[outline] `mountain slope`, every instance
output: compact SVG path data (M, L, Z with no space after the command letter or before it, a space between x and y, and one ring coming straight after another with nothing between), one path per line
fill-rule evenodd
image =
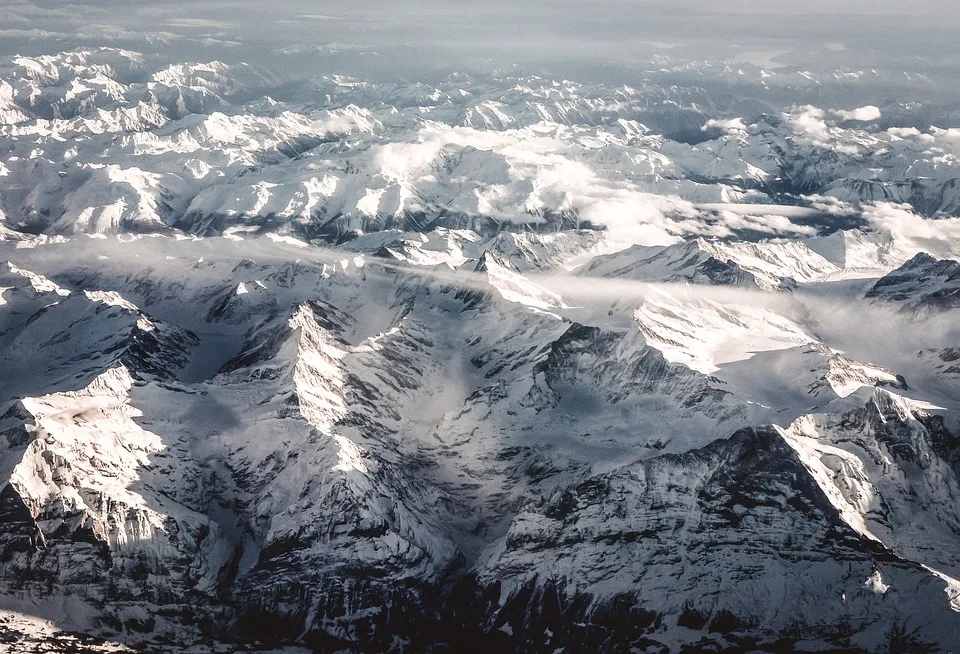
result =
M19 609L77 629L135 643L173 637L183 645L208 637L299 642L321 649L478 648L742 646L747 643L876 649L905 632L915 642L951 645L957 618L951 604L956 575L950 494L956 482L956 434L949 414L909 397L909 379L820 344L787 305L750 306L735 298L707 300L668 283L637 299L599 295L586 302L581 288L528 272L573 255L568 239L527 237L537 248L504 248L502 239L442 231L408 240L403 258L383 255L374 242L352 250L309 248L280 239L108 239L8 249L3 336L41 354L5 392L4 523L0 580ZM58 326L67 325L61 344L39 347Z

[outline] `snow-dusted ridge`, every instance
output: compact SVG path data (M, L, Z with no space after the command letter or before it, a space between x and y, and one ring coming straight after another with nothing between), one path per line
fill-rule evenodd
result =
M541 645L585 642L569 621L596 624L606 639L641 638L666 644L709 637L711 625L773 639L799 621L809 646L828 646L839 631L834 605L797 599L775 614L759 610L770 599L843 592L858 644L869 649L886 640L893 615L927 642L950 642L954 619L944 579L956 579L948 490L957 484L951 408L911 398L910 380L816 342L816 317L777 302L751 306L752 300L785 292L733 286L712 297L676 282L671 270L634 297L584 293L602 278L557 272L598 246L587 235L504 237L442 230L352 240L351 251L246 237L183 240L163 237L88 239L24 248L8 243L3 339L46 339L42 324L71 324L59 346L22 345L43 355L6 387L7 523L0 574L14 607L116 640L146 640L184 631L183 615L222 620L241 638L269 629L317 648L334 641L390 648L387 636L399 629L417 643L449 638L431 598L440 589L492 603L465 612L481 640L524 633ZM624 605L638 606L643 618L629 634L601 626L602 615ZM103 577L83 571L91 555L93 542L115 571ZM414 612L402 625L384 617L384 601ZM230 596L245 598L225 615L208 603ZM58 579L51 592L30 580L41 571ZM703 551L714 551L709 580L698 573ZM43 533L47 548L31 552L34 524ZM817 585L777 585L815 573ZM771 366L796 379L763 380ZM147 581L122 571L136 566L149 571ZM919 460L928 472L921 479L907 473ZM54 607L74 603L70 621ZM792 554L767 560L767 547ZM545 614L548 597L562 612Z
M902 305L901 310L911 312L920 319L924 315L946 311L960 306L960 261L946 259L939 260L924 252L917 255L875 283L865 296L868 298Z
M7 224L23 230L58 234L179 229L200 234L220 233L236 225L270 225L311 238L336 239L359 230L469 227L480 231L521 224L536 228L605 227L623 242L667 245L687 236L814 235L839 216L848 222L872 202L906 202L923 215L952 214L956 173L950 156L955 138L950 129L931 129L929 133L843 122L807 107L760 119L692 145L676 134L671 139L656 130L666 108L703 113L683 106L688 89L657 86L611 88L537 78L452 76L435 84L372 84L335 75L314 81L292 94L289 81L253 66L216 61L168 64L125 50L91 49L34 57L14 57L0 67L4 116L0 140L7 149L0 179L0 206ZM909 174L924 176L905 191Z

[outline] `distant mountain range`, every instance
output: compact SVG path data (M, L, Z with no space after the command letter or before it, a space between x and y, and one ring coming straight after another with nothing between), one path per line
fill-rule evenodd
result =
M435 651L599 652L644 651L952 651L960 649L960 337L956 323L960 253L957 129L891 124L903 106L809 106L810 84L822 100L858 82L765 72L760 81L795 103L748 96L731 68L714 71L725 92L667 83L676 70L635 88L508 75L454 75L438 81L375 83L340 76L298 81L246 63L172 63L129 51L104 47L0 62L0 645L16 651Z

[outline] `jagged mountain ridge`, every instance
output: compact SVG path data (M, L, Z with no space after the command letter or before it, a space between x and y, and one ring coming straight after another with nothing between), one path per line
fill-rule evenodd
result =
M933 408L896 397L910 390L895 374L812 345L820 371L795 381L795 393L810 398L786 419L717 354L710 365L673 363L665 331L658 342L645 335L655 316L666 330L666 308L707 311L815 344L815 335L782 313L749 313L719 296L707 304L664 286L647 297L583 300L535 272L552 246L556 270L581 255L550 235L504 258L503 239L440 232L425 237L435 258L419 262L384 256L377 241L348 255L269 239L181 241L155 238L42 245L8 251L18 272L42 264L44 274L17 272L40 299L34 310L43 316L69 312L73 297L108 307L94 315L109 334L116 318L177 326L170 341L154 341L150 357L91 359L92 383L60 374L45 395L21 399L6 412L11 510L3 578L51 575L54 595L31 580L7 588L46 616L67 598L96 617L75 627L126 639L170 637L194 620L242 635L269 632L322 649L452 646L509 648L658 646L749 638L825 647L847 642L869 649L888 638L891 621L907 614L915 639L948 643L956 572L940 545L916 551L908 528L889 515L868 529L872 509L838 495L807 451L853 435L906 471L918 456L888 436L872 435L871 403L901 403L882 419L916 440L936 475L955 475L955 437ZM741 556L774 575L761 553L790 538L788 564L805 576L813 559L822 584L781 588L779 597L800 597L834 587L847 598L785 606L781 618L757 611L772 583L745 574ZM838 472L895 507L905 492L862 460ZM720 541L731 555L709 563L713 581L666 572L682 564L661 551L666 542L697 564ZM116 572L106 577L67 575L60 559L86 561L93 543ZM109 470L91 450L108 433L133 459L102 459L120 468L112 486L98 486ZM902 483L941 507L938 485L904 476ZM39 556L24 549L34 519L48 540ZM631 632L608 626L626 609L643 618ZM100 352L103 345L68 330L69 343L79 351ZM700 333L722 338L729 328L700 321ZM91 243L105 257L95 266L81 264ZM467 620L468 631L451 632L442 625L450 619ZM73 489L83 490L83 504L60 505ZM878 386L876 400L849 388ZM946 545L955 538L949 528L936 532ZM790 339L768 351L787 354ZM659 587L676 599L663 607ZM894 596L888 589L925 588ZM129 572L140 566L150 583Z
M452 76L435 84L376 84L335 76L310 82L308 92L269 71L244 64L167 62L126 50L95 49L32 57L12 57L0 70L6 116L0 135L7 152L0 177L0 203L7 225L33 233L70 234L183 230L195 234L222 233L236 227L281 229L310 238L336 240L346 235L389 228L428 231L437 225L491 231L525 224L528 228L621 227L614 215L626 208L649 215L646 237L664 245L680 236L726 236L736 234L809 234L829 227L838 216L850 221L869 203L909 203L922 215L956 215L955 170L937 154L953 147L953 130L878 126L842 120L810 106L750 115L754 123L707 114L703 89L660 85L653 79L642 86L613 88L538 78ZM703 135L694 142L675 133L670 138L655 118L667 108L693 116L690 129ZM805 209L802 220L791 219L776 206L785 203ZM754 205L730 214L713 206L719 203Z
M867 293L865 297L885 302L902 304L901 310L921 314L938 313L958 306L960 287L960 262L947 259L939 260L926 253L919 253L909 261L877 281Z

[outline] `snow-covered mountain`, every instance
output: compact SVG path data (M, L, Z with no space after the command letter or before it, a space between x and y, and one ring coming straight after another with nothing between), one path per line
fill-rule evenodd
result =
M960 262L947 259L939 260L922 251L904 264L877 281L867 293L865 297L891 303L899 303L903 310L919 314L940 312L960 307Z
M646 645L792 639L796 645L878 647L899 619L918 642L948 643L955 633L950 486L958 483L950 411L910 397L909 382L881 365L856 362L815 341L815 318L783 307L751 308L744 297L702 299L670 281L636 298L594 296L534 270L552 240L504 255L503 238L441 232L394 240L425 245L437 258L421 261L357 249L352 252L267 239L84 239L27 247L7 246L4 336L9 354L5 415L5 559L0 572L11 605L62 625L123 639L200 638L214 623L240 637L268 633L319 648L354 645L374 649L472 641L521 648ZM778 367L781 389L755 382ZM455 617L471 625L468 635L443 627ZM627 612L638 619L630 631L612 627ZM47 545L34 551L28 541L38 527ZM930 473L922 478L911 472L919 460ZM839 454L848 440L861 448Z
M883 122L903 107L815 108L799 99L840 97L856 81L777 72L760 78L771 99L747 98L747 80L724 90L693 85L708 65L660 66L635 87L588 84L516 73L458 74L431 81L368 81L340 76L297 81L254 65L179 61L106 47L7 59L0 68L0 542L0 640L33 652L52 645L86 651L419 651L951 651L960 649L960 372L955 310L960 204L952 201L956 128L931 126L925 132ZM716 79L739 79L744 70L724 63Z
M796 286L798 282L817 281L837 272L839 268L798 241L779 243L754 243L742 242L726 243L706 241L702 238L654 250L638 245L607 256L595 258L581 270L583 275L634 279L640 281L684 281L700 283L741 286L766 290L787 290Z
M255 66L219 62L169 63L131 51L102 48L10 59L0 67L3 114L0 143L6 153L0 178L0 207L9 225L37 234L103 233L181 230L205 236L239 226L269 227L309 238L337 239L347 234L391 228L420 230L440 226L490 232L519 224L541 229L588 227L615 230L619 241L666 245L686 236L812 235L856 214L868 203L909 203L921 215L955 214L953 162L954 132L949 129L918 130L847 121L809 106L758 116L756 122L712 117L700 107L702 92L652 79L641 87L590 85L532 77L454 75L433 83L371 83L335 75L298 85ZM695 120L694 133L667 129L661 118L667 109Z

